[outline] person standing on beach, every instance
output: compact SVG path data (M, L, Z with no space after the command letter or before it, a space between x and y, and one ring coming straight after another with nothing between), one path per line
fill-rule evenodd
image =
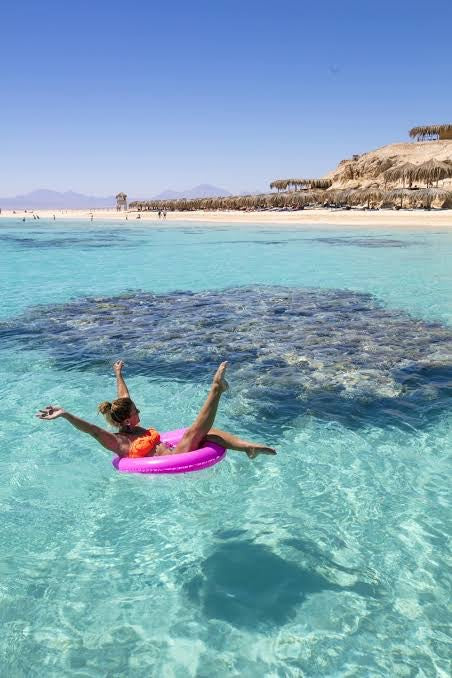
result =
M161 219L162 214L160 209L158 212L158 218Z
M167 213L165 209L163 212L163 219L167 220L166 219Z

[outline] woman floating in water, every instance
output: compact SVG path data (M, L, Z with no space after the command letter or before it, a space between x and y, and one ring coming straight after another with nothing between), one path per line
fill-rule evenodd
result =
M231 434L212 427L221 396L228 387L224 374L228 362L221 363L214 376L210 391L204 404L192 425L187 429L179 442L173 448L160 441L160 435L155 429L145 429L139 426L140 422L139 411L130 397L128 389L122 374L123 361L117 360L113 366L116 376L118 398L112 402L105 401L99 405L98 409L105 417L109 424L119 429L117 433L110 432L83 420L57 406L49 405L35 416L44 420L52 420L62 417L79 430L92 436L104 447L120 457L137 457L169 455L189 452L200 448L205 441L213 442L225 448L245 452L251 460L260 454L276 455L274 448L243 440Z

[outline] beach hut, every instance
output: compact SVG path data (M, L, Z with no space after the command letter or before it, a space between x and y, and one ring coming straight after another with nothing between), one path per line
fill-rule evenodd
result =
M127 210L127 196L125 193L121 192L115 196L116 200L116 207L117 211L126 210Z
M452 124L442 124L438 125L427 125L414 127L409 130L409 136L417 141L434 140L443 140L452 139Z

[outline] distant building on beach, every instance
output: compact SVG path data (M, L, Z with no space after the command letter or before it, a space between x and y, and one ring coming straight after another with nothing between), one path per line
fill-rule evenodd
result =
M439 125L427 125L415 127L409 130L409 136L417 141L434 140L448 140L452 139L452 124L443 124Z
M116 207L117 211L126 210L127 210L127 196L125 193L121 192L115 196L116 198Z

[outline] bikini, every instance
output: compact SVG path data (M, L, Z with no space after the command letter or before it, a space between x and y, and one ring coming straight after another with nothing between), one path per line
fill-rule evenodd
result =
M131 443L127 457L132 458L139 458L148 456L152 456L152 454L161 440L160 435L155 429L149 428L145 433L137 438Z

